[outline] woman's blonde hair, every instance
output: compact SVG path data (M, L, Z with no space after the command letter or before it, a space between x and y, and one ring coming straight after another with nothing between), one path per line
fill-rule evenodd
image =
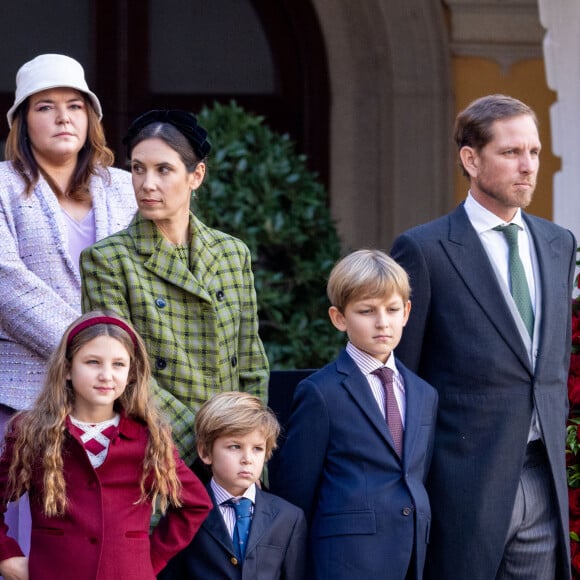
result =
M89 187L91 177L99 172L103 173L107 167L112 166L114 162L114 154L107 146L102 125L97 114L88 98L84 93L80 93L84 101L88 119L87 140L78 155L76 167L73 174L69 191L61 192L53 179L40 168L34 156L28 136L27 114L29 109L29 99L25 100L15 111L11 128L5 146L5 159L12 161L14 167L25 183L25 194L30 195L38 180L41 172L55 193L59 194L74 200L85 201L91 198Z
M42 489L44 513L48 517L65 515L67 506L66 486L63 470L63 446L65 439L67 417L72 412L75 394L72 383L67 377L73 358L82 346L99 336L111 336L123 344L130 356L130 368L126 389L115 402L115 410L147 426L149 438L144 457L142 474L140 482L141 493L140 502L151 501L154 507L157 502L163 514L169 505L180 506L181 485L176 473L174 449L169 426L164 422L151 398L150 385L150 365L144 342L128 323L112 312L104 310L90 312L80 317L68 327L50 360L44 386L32 410L20 413L10 422L10 429L15 439L13 459L9 470L8 499L14 499L30 489L33 472L39 469L43 471L43 484Z

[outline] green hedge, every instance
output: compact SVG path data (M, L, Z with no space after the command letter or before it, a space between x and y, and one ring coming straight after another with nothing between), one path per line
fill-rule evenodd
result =
M260 334L265 346L272 369L318 368L335 357L343 342L342 336L332 327L327 315L326 281L331 268L340 255L340 241L328 207L328 200L324 187L306 167L305 156L299 154L288 136L275 133L264 124L263 118L249 113L233 102L228 105L217 104L202 110L198 116L201 125L207 129L212 146L206 178L194 204L194 210L206 224L241 238L251 249L260 317Z

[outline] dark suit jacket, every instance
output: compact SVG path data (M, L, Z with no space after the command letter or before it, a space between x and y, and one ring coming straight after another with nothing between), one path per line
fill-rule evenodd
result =
M169 563L165 570L158 576L159 580L292 580L305 580L304 571L306 555L306 521L302 510L280 498L256 488L255 506L244 564L240 566L234 554L233 543L218 507L215 506L191 543ZM213 501L216 501L210 488L208 488Z
M523 214L537 253L542 304L538 351L534 369L484 248L461 205L451 214L403 234L393 243L392 256L409 272L412 286L412 312L396 355L439 391L439 408L434 455L428 486L433 512L433 526L426 567L426 577L435 580L488 580L495 577L502 555L524 457L533 408L537 410L554 479L560 528L560 565L563 578L569 576L567 489L565 475L565 425L567 414L567 382L571 337L571 290L575 257L575 241L571 233L545 220Z
M398 368L404 378L406 391L406 420L402 461L396 454L387 424L372 394L366 379L344 349L336 360L300 383L295 394L286 438L275 469L269 471L273 491L304 509L310 524L308 579L329 578L336 580L403 580L412 561L411 578L420 579L429 535L430 508L424 484L431 454L436 417L437 395L435 390L397 361Z

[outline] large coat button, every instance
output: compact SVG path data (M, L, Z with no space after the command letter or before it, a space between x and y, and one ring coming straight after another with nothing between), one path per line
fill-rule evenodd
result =
M167 366L167 362L165 359L159 358L157 359L156 360L155 365L158 370L164 370Z
M225 297L223 290L218 290L216 293L216 297L219 302L223 301Z
M158 308L163 308L165 307L167 303L166 302L163 298L157 298L155 301L155 303Z
M412 509L408 507L406 507L402 509L402 515L407 516L411 515L412 511Z
M238 560L235 556L231 557L230 562L235 566L239 565L238 564Z

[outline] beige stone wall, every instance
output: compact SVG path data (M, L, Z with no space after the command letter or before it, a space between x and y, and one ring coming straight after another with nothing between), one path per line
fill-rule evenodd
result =
M549 110L555 99L555 94L547 86L543 59L533 59L520 61L511 65L507 71L495 60L456 55L453 59L453 67L455 83L455 109L457 113L474 99L482 95L492 93L501 93L508 94L525 102L535 110L540 123L540 137L542 144L541 165L535 197L528 209L531 213L552 220L553 194L553 177L560 167L560 159L553 154L552 149ZM456 202L465 197L467 181L456 168L454 181Z
M389 248L393 237L407 228L444 214L466 195L466 183L455 170L456 160L451 138L455 114L473 99L494 92L503 92L524 100L535 109L540 120L543 149L541 174L536 197L530 210L540 216L552 219L552 181L561 161L552 154L549 110L556 96L547 86L542 49L543 29L539 20L537 0L503 0L499 3L480 0L406 0L400 3L389 0L312 0L319 19L327 50L330 80L331 103L330 200L345 249L367 246Z
M553 177L560 167L560 159L553 154L551 141L550 108L556 99L556 95L547 85L542 46L545 31L540 22L537 0L506 0L492 3L480 0L444 0L450 15L450 40L455 114L476 98L489 93L505 93L524 101L535 110L540 122L540 136L542 143L541 166L535 198L529 208L530 212L550 220L553 216ZM466 189L466 179L456 170L454 179L456 202L464 198Z
M330 169L331 176L330 191L331 205L346 250L369 245L389 249L394 236L409 227L446 212L453 205L452 168L449 135L452 112L449 53L443 9L439 2L427 0L406 0L402 2L387 0L312 0L320 21L328 55L331 98L330 130L331 134Z

